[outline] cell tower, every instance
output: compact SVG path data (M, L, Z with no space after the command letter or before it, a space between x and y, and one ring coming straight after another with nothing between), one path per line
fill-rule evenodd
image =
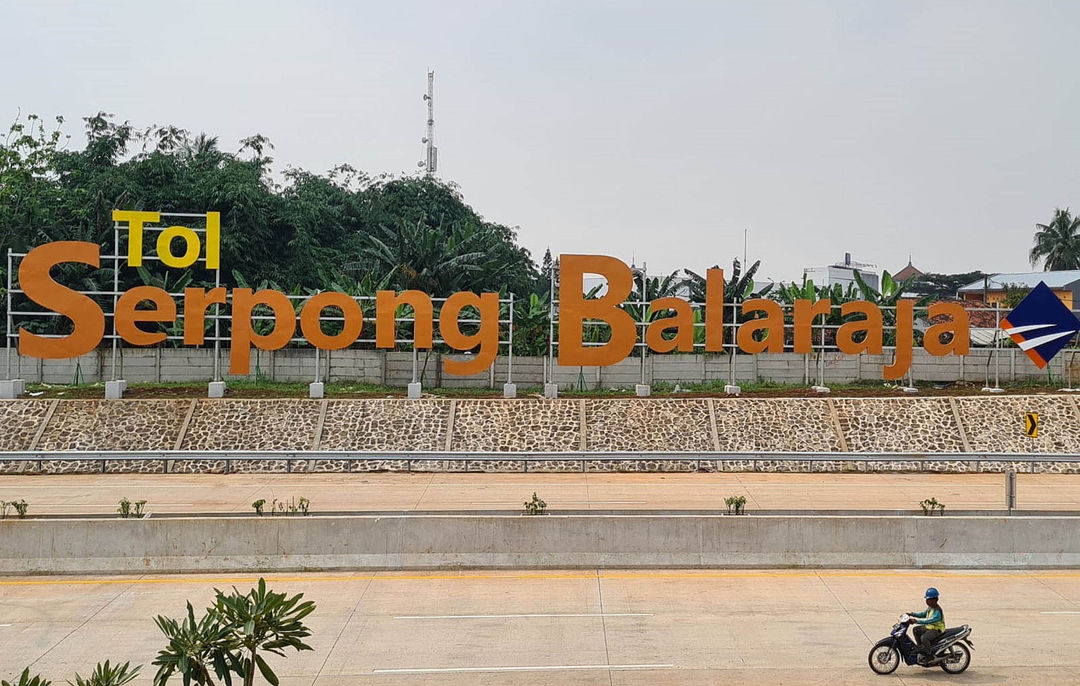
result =
M428 115L426 125L426 135L421 139L424 146L424 159L418 162L418 167L423 168L426 175L433 175L437 168L437 148L435 144L434 113L434 96L433 92L434 82L434 71L429 71L427 75L427 93L423 96L427 104Z

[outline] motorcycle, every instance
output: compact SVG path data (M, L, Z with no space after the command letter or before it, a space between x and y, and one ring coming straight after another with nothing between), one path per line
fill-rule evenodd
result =
M896 670L902 659L906 665L918 665L917 643L907 635L911 617L907 614L902 614L898 623L893 626L889 636L877 642L869 652L868 661L870 667L876 674L887 675ZM970 663L973 644L969 637L972 630L967 624L946 630L932 647L932 658L926 663L919 665L928 668L938 666L947 673L958 674L966 670Z

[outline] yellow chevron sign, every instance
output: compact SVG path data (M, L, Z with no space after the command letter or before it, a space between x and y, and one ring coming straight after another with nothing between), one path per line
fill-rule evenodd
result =
M1037 413L1030 412L1025 414L1025 435L1029 437L1036 438L1038 435L1039 418Z

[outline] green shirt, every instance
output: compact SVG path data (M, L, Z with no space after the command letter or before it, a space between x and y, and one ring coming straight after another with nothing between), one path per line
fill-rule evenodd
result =
M909 616L916 618L918 624L924 626L928 629L935 629L941 631L945 631L944 615L940 606L934 607L928 606L926 610L922 612L913 613Z

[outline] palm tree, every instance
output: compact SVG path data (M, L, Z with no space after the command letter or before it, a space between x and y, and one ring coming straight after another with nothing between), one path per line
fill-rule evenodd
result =
M1080 216L1073 217L1068 208L1064 210L1056 209L1053 219L1047 224L1036 224L1036 231L1034 237L1034 245L1029 254L1030 263L1034 267L1039 260L1044 260L1044 270L1048 271L1080 269Z

